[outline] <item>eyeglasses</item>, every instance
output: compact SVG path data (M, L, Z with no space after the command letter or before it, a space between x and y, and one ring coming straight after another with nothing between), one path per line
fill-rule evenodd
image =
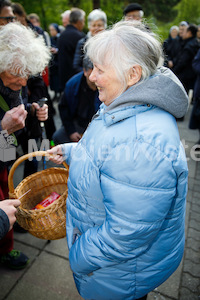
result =
M16 18L15 16L10 16L6 17L0 17L0 19L6 20L7 22L8 23L13 22L17 19Z

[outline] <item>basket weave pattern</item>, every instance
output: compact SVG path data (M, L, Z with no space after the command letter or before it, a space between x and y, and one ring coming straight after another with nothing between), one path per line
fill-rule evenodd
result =
M29 231L33 235L42 239L53 240L62 238L66 236L66 206L67 190L68 168L65 163L65 168L60 168L56 167L47 169L33 174L22 180L18 186L14 190L13 179L14 171L21 162L31 157L41 155L47 155L45 151L38 151L33 153L22 156L15 162L10 171L8 180L9 186L9 194L10 198L18 198L28 192L25 196L20 199L21 203L18 209L16 217L20 226ZM56 192L61 195L61 196L48 206L42 209L32 210L35 206L52 192Z

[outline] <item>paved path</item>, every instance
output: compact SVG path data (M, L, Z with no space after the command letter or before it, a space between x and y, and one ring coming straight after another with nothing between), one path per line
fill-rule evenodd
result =
M75 287L69 265L66 239L48 242L48 241L35 238L28 233L23 234L15 233L15 248L20 250L27 254L30 258L30 264L26 269L19 271L14 271L8 270L0 266L0 300L72 300L77 300L82 299L78 294ZM181 138L188 147L186 153L188 158L189 174L189 186L187 200L186 225L186 244L184 256L181 264L175 273L162 285L148 295L148 300L200 300L200 192L200 164L191 158L191 149L193 145L198 139L198 131L193 131L188 129L188 121L190 114L190 109L183 122L178 123ZM15 180L20 182L20 169L19 169ZM57 126L59 127L59 120L57 115L55 118Z

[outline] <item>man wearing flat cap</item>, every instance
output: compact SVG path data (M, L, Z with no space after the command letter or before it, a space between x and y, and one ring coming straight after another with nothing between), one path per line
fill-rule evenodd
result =
M128 20L136 20L141 21L144 14L143 9L142 11L142 6L140 4L136 3L132 3L130 4L125 8L123 12L125 20L127 21Z

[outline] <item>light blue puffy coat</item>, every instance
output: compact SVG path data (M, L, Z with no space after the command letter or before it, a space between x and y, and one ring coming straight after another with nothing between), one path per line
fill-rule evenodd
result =
M187 108L187 97L181 85L177 83L172 74L165 70L164 75L159 73L137 87L130 88L117 99L114 107L107 107L103 104L82 138L78 144L67 144L63 146L70 168L68 183L67 214L67 235L70 264L78 291L84 299L103 300L107 299L112 300L137 299L151 291L167 279L176 269L181 261L184 249L184 237L185 205L187 189L187 179L188 173L184 150L181 144L175 118L169 113L154 105L162 102L169 111L180 117L179 112ZM149 101L142 104L140 100L140 93L148 94ZM173 98L168 96L173 92L181 97L176 103ZM168 84L163 83L163 76L167 77ZM185 108L180 107L180 102Z

